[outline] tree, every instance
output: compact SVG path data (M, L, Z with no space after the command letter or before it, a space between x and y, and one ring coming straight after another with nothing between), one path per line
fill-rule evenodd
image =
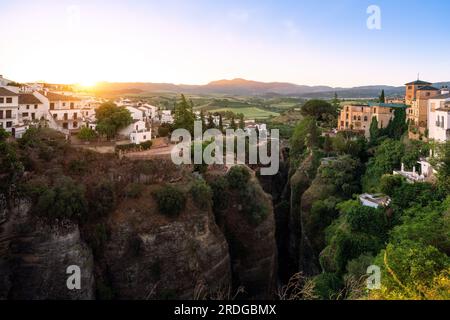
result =
M214 129L215 127L214 119L212 114L210 113L209 112L208 120L207 129Z
M238 127L243 130L245 129L244 114L240 113L238 114L237 115L239 119Z
M306 117L310 116L314 118L320 122L330 122L331 119L337 118L337 108L328 102L323 100L309 100L302 106L301 110L301 114Z
M337 92L335 92L334 95L334 97L331 103L333 107L334 107L337 112L340 112L341 107L340 106L340 100L339 100Z
M376 117L374 116L372 119L370 126L369 132L370 134L370 140L372 143L376 143L380 135L380 131L378 127L378 121Z
M291 148L290 150L290 154L293 160L300 160L304 154L306 150L306 140L308 135L308 142L311 147L313 147L317 145L319 139L320 133L316 123L316 121L313 117L309 116L303 119L299 122L295 128L292 136L290 140L290 144Z
M91 141L95 139L97 136L96 132L93 130L87 127L82 127L77 135L79 139L87 141Z
M181 97L181 101L176 105L175 109L174 122L174 129L185 129L189 131L193 136L194 130L194 126L195 116L193 112L193 106L192 102L188 103L184 95L182 93Z
M205 129L203 128L206 128L205 116L204 115L203 110L201 110L200 113L200 118L203 130Z
M447 194L445 195L450 195L450 141L447 142L438 146L437 159L435 162L438 169L437 178L438 182L438 186L442 193Z
M407 130L408 126L406 118L406 109L404 108L395 108L394 113L394 117L389 122L386 128L382 129L383 133L382 135L385 135L392 139L399 140Z
M230 128L234 130L238 129L237 128L237 124L236 124L234 116L231 118Z
M381 103L385 103L385 93L384 89L383 89L379 98L379 102Z
M106 102L101 105L96 111L97 125L97 131L101 134L106 135L107 138L110 139L114 138L117 134L119 130L131 124L133 120L130 112L126 108L122 107L117 107L117 105L112 102Z

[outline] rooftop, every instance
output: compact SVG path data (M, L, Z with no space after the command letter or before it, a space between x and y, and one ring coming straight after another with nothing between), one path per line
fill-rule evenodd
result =
M419 80L417 80L415 81L404 84L407 85L431 85L433 84L425 81Z
M20 94L19 97L19 104L42 104L42 102L32 94Z
M18 96L18 94L7 89L2 87L0 87L0 96L7 96L9 97L14 96Z
M51 101L80 101L80 99L76 97L72 96L58 94L50 92L39 92L48 98L50 102Z
M432 86L427 85L427 86L420 87L418 90L419 91L437 91L441 90Z

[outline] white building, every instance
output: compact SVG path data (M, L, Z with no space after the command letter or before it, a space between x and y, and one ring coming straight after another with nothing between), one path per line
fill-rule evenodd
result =
M48 99L49 107L49 115L50 125L53 129L61 131L65 133L73 133L78 131L82 127L83 121L83 105L80 99L74 96L68 95L57 94L52 92L42 92L42 95Z
M444 142L450 140L450 93L448 88L444 87L441 90L441 94L432 98L433 99L428 100L428 110L427 114L428 120L428 138L440 142Z
M0 75L0 87L7 86L8 84L12 82L12 81L3 77L3 75Z
M13 91L9 90L9 87L0 87L0 127L4 129L8 132L15 136L16 127L18 124L19 94Z
M365 193L367 194L362 194L358 197L362 205L365 206L374 208L385 207L389 206L389 205L391 201L390 197L382 194L371 194Z
M126 106L125 108L130 112L131 116L134 121L146 121L147 119L145 113L145 111L136 106Z
M172 115L172 111L170 110L163 110L161 114L161 123L167 123L172 124L174 123L174 119Z
M19 93L19 102L18 119L19 123L22 122L32 123L47 119L49 109L48 108L48 103L45 103L38 98L39 93Z
M145 122L141 120L135 120L134 122L119 131L119 135L129 138L131 143L139 144L146 141L150 141L151 139L151 128L148 128L146 122Z

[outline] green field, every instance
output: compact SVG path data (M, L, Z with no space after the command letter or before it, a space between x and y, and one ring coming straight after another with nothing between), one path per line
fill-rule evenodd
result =
M279 114L274 112L265 110L255 107L245 107L233 108L227 107L229 108L211 109L207 110L210 112L220 112L231 111L235 113L242 113L246 119L266 119L272 116L278 116Z

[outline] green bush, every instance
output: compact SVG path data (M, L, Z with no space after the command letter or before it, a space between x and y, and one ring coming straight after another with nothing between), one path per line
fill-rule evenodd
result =
M155 196L157 201L159 212L167 216L172 217L178 216L185 207L186 202L186 198L184 193L179 188L171 186L166 186L161 189L155 192Z
M80 140L88 141L92 141L93 140L97 137L97 133L93 130L90 128L86 127L82 127L77 135Z
M34 210L37 215L52 219L64 219L79 220L84 218L87 213L87 203L85 197L85 192L83 186L77 184L75 181L68 177L63 176L58 179L53 187L44 190L39 196Z
M325 300L333 300L337 298L337 294L342 287L343 286L342 281L338 276L332 273L322 273L314 278L314 292L316 296L320 299Z
M262 194L262 190L259 189L257 185L253 184L248 184L244 190L240 192L240 201L242 205L243 211L249 221L254 225L258 225L265 220L269 212L269 209L263 199L260 199L265 196Z
M147 150L151 148L152 146L152 141L150 140L151 141L146 141L141 143L140 146L141 149L143 150Z
M227 174L227 179L230 187L233 188L239 189L245 187L250 179L250 173L249 171L246 167L239 165L232 167Z
M228 201L227 197L228 189L229 186L226 178L222 176L216 178L210 182L209 183L211 187L213 194L213 205L215 210L223 210L226 208Z
M190 191L192 195L195 204L198 208L202 209L206 209L210 205L212 201L212 197L213 193L211 187L207 185L207 183L203 180L196 180L192 186Z

